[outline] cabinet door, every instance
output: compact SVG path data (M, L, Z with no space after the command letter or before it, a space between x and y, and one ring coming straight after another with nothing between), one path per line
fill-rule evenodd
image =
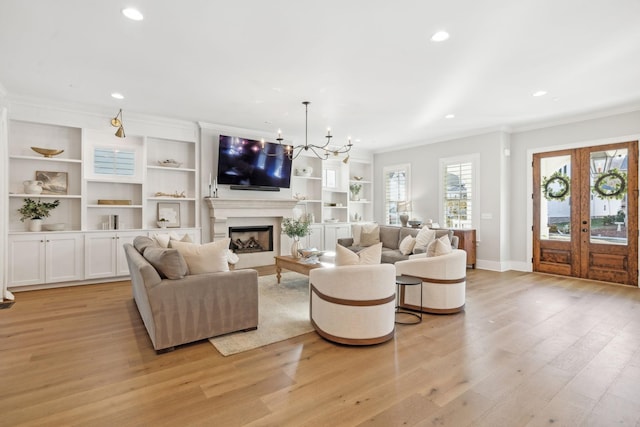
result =
M83 234L52 234L50 235L45 235L46 258L45 279L47 283L81 280L83 279Z
M9 237L8 264L8 286L19 286L45 283L45 251L44 236L40 234L18 235Z
M128 265L126 259L124 248L124 244L128 243L132 244L136 236L141 234L138 232L125 232L127 233L118 232L116 239L116 263L117 265L116 270L118 276L126 276L130 275Z
M312 233L307 237L308 241L308 248L316 248L320 250L324 249L324 240L323 225L314 225L310 227Z
M116 276L117 259L116 258L116 233L91 233L85 235L85 279L92 279L97 278L112 277Z

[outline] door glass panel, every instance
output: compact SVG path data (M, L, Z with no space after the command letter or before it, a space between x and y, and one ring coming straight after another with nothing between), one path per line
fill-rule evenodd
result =
M571 155L563 155L565 156L547 157L540 159L541 192L540 203L540 239L569 241L571 234L571 184L570 180L571 172Z
M591 225L590 242L595 243L627 245L627 189L628 149L619 149L594 152L590 153L590 219Z

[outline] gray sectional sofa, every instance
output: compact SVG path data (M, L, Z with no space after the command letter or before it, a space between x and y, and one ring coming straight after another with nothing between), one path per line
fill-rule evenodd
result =
M162 278L158 270L132 245L125 243L124 248L130 272L133 296L149 336L156 351L171 349L175 346L236 331L256 329L258 325L258 272L250 269L192 275L177 279Z
M379 225L380 233L380 241L383 243L381 263L391 263L395 264L395 262L409 259L409 255L403 255L399 249L400 242L408 235L415 237L418 233L420 229L406 227L402 227L387 225ZM438 229L436 232L436 239L448 234L453 249L457 249L458 245L458 237L453 235L453 230L447 229ZM354 246L354 238L340 238L337 243L346 247L355 252L365 249L360 246Z

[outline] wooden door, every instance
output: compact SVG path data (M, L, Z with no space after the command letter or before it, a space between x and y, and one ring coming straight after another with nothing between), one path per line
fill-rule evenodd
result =
M545 153L534 154L534 187L533 266L535 271L606 281L638 286L638 193L638 141Z

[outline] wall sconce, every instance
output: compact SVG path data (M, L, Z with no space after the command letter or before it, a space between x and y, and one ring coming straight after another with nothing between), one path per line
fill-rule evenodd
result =
M114 127L118 127L117 132L116 130L115 136L119 138L125 138L125 134L122 121L122 109L120 109L118 113L115 117L111 119L111 125Z

